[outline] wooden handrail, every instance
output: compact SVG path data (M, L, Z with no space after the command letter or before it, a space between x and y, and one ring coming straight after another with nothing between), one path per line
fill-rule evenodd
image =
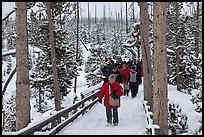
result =
M72 117L68 118L57 125L51 129L51 131L47 134L51 134L52 135L57 133L68 124L77 118L79 115L84 113L87 109L91 108L94 104L98 102L97 96L99 93L99 91L96 92L86 97L80 101L68 108L63 108L65 109L60 110L53 115L46 119L38 123L30 125L29 126L18 131L17 131L15 135L30 135L35 133L33 132L39 131L45 126L55 121L57 121L58 118L63 117L66 115L70 114L68 113L74 110L77 110L78 107L85 106L81 110L76 112ZM92 100L93 101L86 106L84 105L87 100L88 102L91 98Z

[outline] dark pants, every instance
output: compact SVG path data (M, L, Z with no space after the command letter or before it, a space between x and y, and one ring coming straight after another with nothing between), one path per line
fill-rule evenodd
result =
M137 82L130 82L129 85L131 91L132 97L133 98L137 95L138 91L138 86L139 86Z
M124 90L124 96L129 96L129 90Z
M106 117L107 117L107 121L108 123L112 123L112 117L113 117L113 124L118 123L118 109L117 108L112 109L112 108L108 108L106 107ZM112 113L113 112L113 113ZM112 115L113 114L113 115Z

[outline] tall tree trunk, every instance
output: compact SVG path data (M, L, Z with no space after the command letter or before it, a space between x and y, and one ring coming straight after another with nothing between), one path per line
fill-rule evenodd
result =
M140 11L141 33L141 42L142 56L143 72L144 90L144 99L149 103L151 111L153 106L152 103L153 97L152 92L153 94L152 79L152 69L151 56L149 42L149 22L148 11L148 7L147 2L140 2Z
M154 62L153 67L154 65L153 72L153 78L154 82L153 91L153 103L154 101L153 108L153 118L154 124L159 125L160 127L160 135L167 135L168 133L168 114L167 85L167 69L166 60L167 56L166 41L165 34L166 36L166 3L164 2L154 2L154 7L153 5L154 11L153 25L154 33L154 40L153 38L154 44L154 54L153 58Z
M196 23L195 36L195 47L196 57L198 57L199 53L199 30L198 32L199 28L199 2L197 2L197 10L196 19Z
M17 33L16 42L16 72L17 76L16 85L16 130L19 130L27 126L30 122L30 93L29 70L28 54L27 35L27 9L26 2L16 2L16 8L17 6L16 15L16 35Z
M126 34L128 34L128 14L127 5L127 1L126 3Z
M179 66L180 62L179 64L180 61L179 54L180 46L179 48L180 44L179 46L178 33L178 16L179 18L178 11L178 5L179 7L178 2L176 2L176 29L175 27L176 31L176 76L177 90L180 91L181 91L180 77L179 73L180 69L179 71Z
M88 3L88 29L90 32L90 16L89 5L89 1Z
M122 1L121 4L121 29L122 27L121 32L123 28L122 26L123 24L123 19L122 14L123 10L122 9Z
M76 40L77 38L76 45L76 62L78 62L78 51L79 47L78 49L79 43L78 45L79 33L79 12L78 1L77 3L77 20L76 18L77 22L77 36ZM77 76L75 76L74 85L74 91L76 94L77 80Z
M57 111L61 109L60 94L59 86L58 77L57 69L56 64L56 55L55 48L54 35L54 31L52 18L51 11L51 2L47 2L47 4L46 2L47 6L48 19L49 25L49 36L51 47L51 57L52 63L53 79L54 92L55 102L55 110Z
M134 6L134 2L133 5L133 9L132 7L133 17L133 24L135 21L135 17Z
M96 3L95 6L95 25L97 22L97 14Z
M105 5L104 3L103 12L103 27L105 27L106 17L106 10Z

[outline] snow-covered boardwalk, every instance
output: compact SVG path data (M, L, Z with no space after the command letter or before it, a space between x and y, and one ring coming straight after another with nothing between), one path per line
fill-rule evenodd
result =
M104 105L98 103L92 107L92 108L89 112L75 120L73 123L71 123L60 131L57 135L145 135L146 133L146 124L147 126L145 114L142 103L143 99L143 92L144 91L140 90L136 98L132 99L131 97L123 96L121 98L121 106L118 110L119 116L119 126L106 126L106 120L105 109Z

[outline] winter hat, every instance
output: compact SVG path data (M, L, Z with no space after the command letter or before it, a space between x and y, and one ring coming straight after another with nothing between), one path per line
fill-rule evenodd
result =
M109 77L109 79L116 78L116 75L115 74L111 74Z
M135 70L137 67L136 65L133 65L131 68Z
M115 64L113 65L113 69L116 68L118 68L118 66L119 65Z

